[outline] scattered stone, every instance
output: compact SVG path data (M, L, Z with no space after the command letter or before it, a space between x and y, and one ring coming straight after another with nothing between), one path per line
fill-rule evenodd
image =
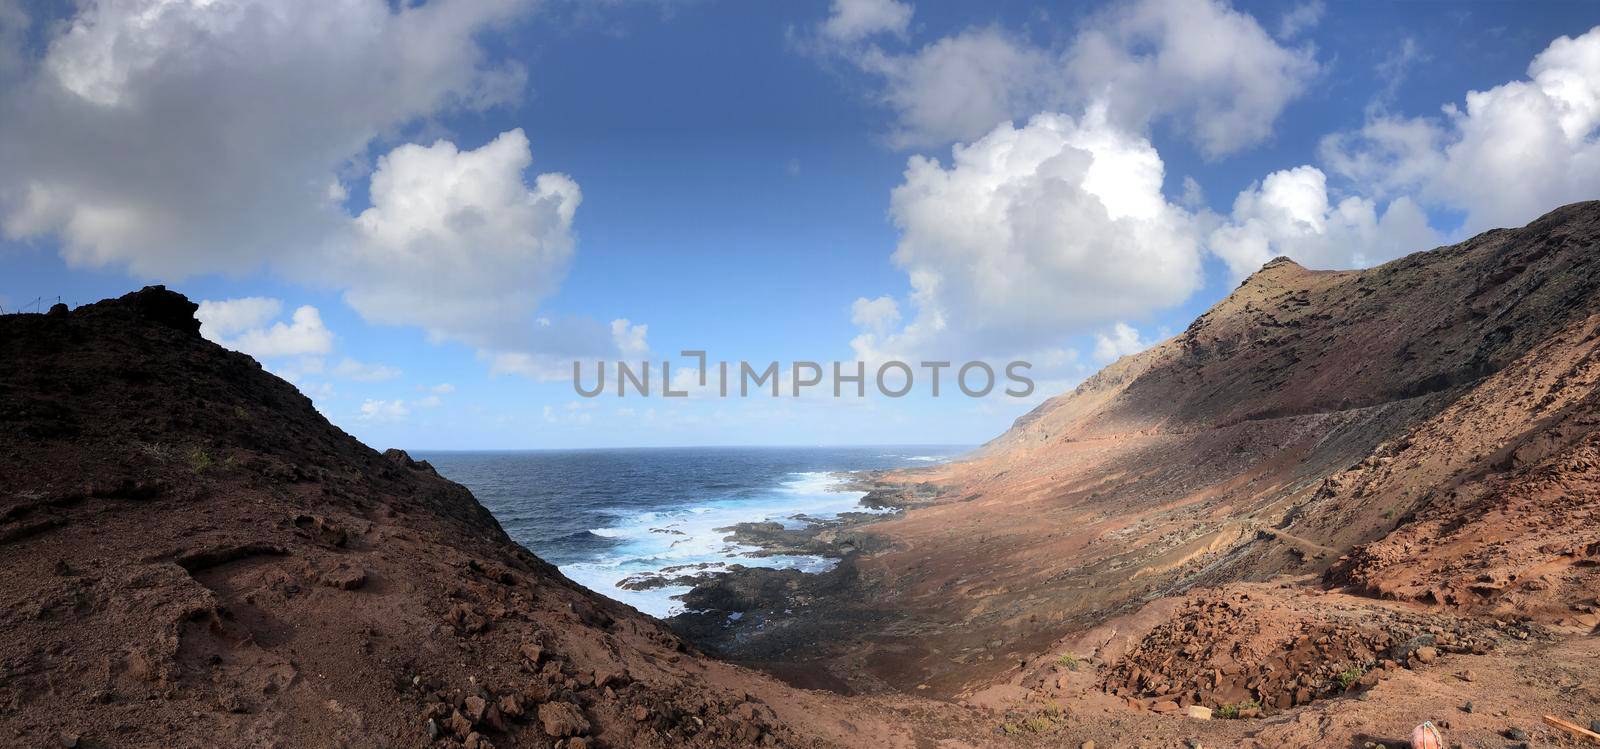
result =
M72 733L67 733L61 735L61 744L69 749L75 749L80 746L80 738L78 734Z
M1468 669L1462 672L1459 676L1463 681L1470 682L1475 681L1476 675L1473 670Z
M488 706L487 702L482 698L476 695L473 695L466 698L464 702L465 716L475 724L483 722Z
M1516 741L1523 741L1528 739L1529 737L1526 731L1516 727L1513 727L1506 730L1503 735L1507 738Z
M630 675L624 670L617 672L601 670L594 671L593 681L595 686L600 688L611 687L619 687L626 686L631 680Z
M1196 738L1190 738L1185 740L1185 746L1189 749L1203 749L1202 742Z
M425 730L430 741L436 740L440 733L440 727L437 721L430 717L425 723Z
M632 708L629 715L637 722L643 722L649 719L650 715L650 710L646 707L642 705L637 705Z
M1597 733L1600 733L1600 719L1590 720L1589 726L1590 730Z
M454 626L463 634L474 634L484 631L488 626L488 620L466 603L457 603L446 615L446 621Z
M365 585L368 579L366 571L360 567L341 562L332 569L324 573L319 577L319 581L326 586L342 590L355 590Z
M543 655L543 650L540 645L532 643L526 643L521 646L520 651L523 657L536 666L540 663Z
M1169 713L1176 712L1180 709L1178 705L1175 701L1169 700L1160 700L1151 705L1150 709L1154 712L1159 713Z
M1416 649L1413 654L1418 661L1424 664L1431 664L1438 658L1438 651L1435 647L1429 646L1424 646Z
M1088 740L1081 743L1079 749L1096 749L1096 743L1092 740Z
M325 516L309 514L296 515L293 522L296 526L321 541L336 547L344 547L348 543L349 535L347 530L339 523Z
M503 732L508 732L510 728L499 708L492 704L487 708L484 721L489 727L496 731Z
M542 728L547 735L554 738L562 738L587 733L590 729L590 724L576 705L566 702L548 702L539 706L538 715Z
M1464 712L1469 714L1474 712L1474 704L1472 701L1468 701L1462 705L1460 709Z
M458 739L465 740L472 731L472 723L459 710L453 712L445 724Z
M1187 717L1200 720L1211 720L1213 711L1210 708L1199 705L1190 705L1186 710Z
M524 714L524 708L520 697L515 694L508 694L501 697L498 704L499 712L506 716L514 718L521 718Z

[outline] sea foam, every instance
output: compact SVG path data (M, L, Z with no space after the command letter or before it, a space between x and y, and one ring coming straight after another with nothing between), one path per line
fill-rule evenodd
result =
M713 500L696 504L619 516L613 525L590 530L594 533L617 544L599 559L563 565L560 571L583 586L660 618L683 612L683 603L676 599L691 589L682 585L643 590L627 590L618 585L629 577L682 567L671 575L725 570L729 564L820 572L832 568L834 561L823 557L799 555L755 556L756 548L726 540L730 533L719 529L747 522L777 522L793 530L813 520L830 519L847 512L877 512L859 505L866 492L846 489L842 475L826 472L791 472L785 481L765 492L746 498Z

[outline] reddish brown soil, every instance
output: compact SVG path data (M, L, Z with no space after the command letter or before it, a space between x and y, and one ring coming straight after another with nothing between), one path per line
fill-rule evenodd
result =
M1586 725L1600 716L1600 638L1575 636L1575 632L1457 615L1434 607L1328 592L1307 578L1285 583L1243 583L1164 600L1066 638L1004 679L966 696L968 702L990 709L1014 732L1009 744L1029 747L1074 746L1088 739L1103 747L1183 747L1192 741L1206 747L1337 747L1342 748L1408 747L1411 730L1424 719L1435 722L1451 747L1585 746L1541 721L1549 713ZM1310 703L1287 708L1255 704L1253 681L1273 692L1290 683L1313 694ZM1136 668L1145 681L1166 683L1166 695L1117 696ZM1216 710L1209 721L1186 717L1180 704L1228 706L1247 717L1228 719L1235 712ZM1248 696L1213 686L1218 682L1236 682ZM1359 673L1346 689L1337 678L1352 668ZM1513 731L1526 732L1526 739L1508 739Z

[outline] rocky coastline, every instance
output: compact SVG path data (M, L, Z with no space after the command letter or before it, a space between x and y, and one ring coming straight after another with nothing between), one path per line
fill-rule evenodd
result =
M811 661L803 651L811 641L847 641L852 619L862 615L856 603L864 593L858 565L860 559L890 548L890 540L872 529L875 524L901 517L909 510L949 500L948 487L914 480L919 468L892 472L881 470L842 473L842 490L866 492L859 502L864 511L843 513L832 518L794 518L809 521L796 528L776 522L747 522L728 527L726 540L755 548L750 556L809 555L836 561L830 569L820 572L733 564L692 570L663 570L672 574L639 576L628 583L639 587L687 586L692 589L681 597L686 611L666 621L673 630L709 653L734 661L762 667L798 685L847 693L888 691L883 684L853 685L850 679L827 675L803 665ZM810 655L820 656L830 649L817 647Z

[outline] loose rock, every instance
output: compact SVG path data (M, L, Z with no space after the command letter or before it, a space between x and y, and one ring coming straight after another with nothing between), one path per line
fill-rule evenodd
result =
M587 733L590 729L590 724L576 705L565 702L549 702L539 706L538 715L542 728L547 735L556 738L562 738Z

